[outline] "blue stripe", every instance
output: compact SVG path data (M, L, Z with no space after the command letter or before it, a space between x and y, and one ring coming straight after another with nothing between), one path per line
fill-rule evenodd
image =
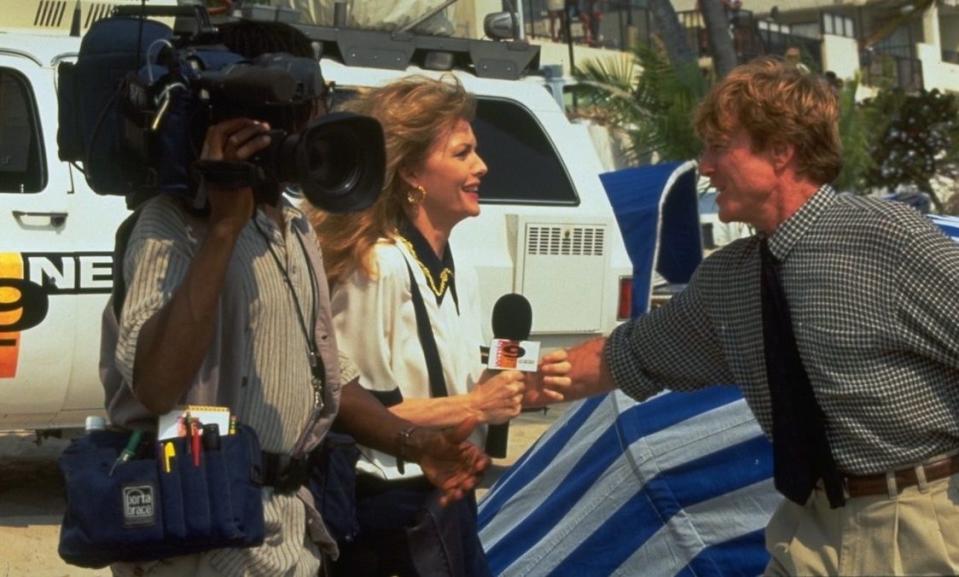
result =
M765 533L763 528L709 547L701 551L679 575L693 575L699 577L715 576L720 577L751 577L762 574L769 560L769 556L765 549Z
M955 240L959 241L959 218L953 217L934 216L930 214L929 219L947 234Z
M714 386L699 391L691 392L673 392L657 397L635 406L622 413L617 422L629 444L642 437L662 430L700 414L742 400L742 395L738 388L731 386ZM634 411L636 415L623 416Z
M590 446L540 506L500 539L486 554L495 575L500 572L525 553L530 544L536 543L563 519L571 505L579 501L609 467L638 439L674 425L702 413L741 399L738 389L715 387L695 393L671 393L634 406L620 413L615 426L608 429ZM533 471L539 471L551 461L551 456L549 461L532 466ZM485 509L487 516L499 508ZM502 495L512 494L517 491L504 491ZM563 434L564 443L571 435ZM525 476L532 478L534 474L524 472Z
M759 482L773 475L771 444L764 436L759 435L751 439L727 447L671 469L651 480L647 485L654 489L661 484L664 490L663 497L672 496L677 506L683 508Z
M600 476L622 453L616 428L610 426L583 455L578 462L555 487L543 487L543 491L552 491L542 504L501 538L494 546L487 550L487 557L493 574L499 574L515 560L526 553L531 544L539 542L542 537L561 522L572 504L578 502L587 491L592 487Z
M528 451L520 462L513 465L508 473L498 481L479 509L478 526L482 529L509 499L545 470L548 466L565 447L570 439L607 397L603 395L585 400L573 415L567 418L560 430L556 431L551 438L536 450Z
M608 575L622 564L651 537L684 507L719 497L724 494L754 484L770 477L772 471L771 454L768 441L760 436L672 468L649 480L637 494L626 502L599 527L573 550L563 563L555 568L551 575ZM580 572L584 563L590 570L585 573ZM534 543L539 539L532 539L527 542Z

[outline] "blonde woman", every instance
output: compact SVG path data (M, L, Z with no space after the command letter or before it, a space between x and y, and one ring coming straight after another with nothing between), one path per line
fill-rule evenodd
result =
M387 163L384 190L374 206L362 213L341 215L311 214L325 257L326 268L332 287L332 306L339 347L355 359L361 373L360 382L396 414L421 427L449 427L471 418L481 423L471 440L482 445L486 424L506 422L524 407L560 400L569 367L562 350L545 357L539 374L528 377L514 371L484 373L480 358L483 325L474 273L453 258L447 239L458 222L480 214L480 189L487 168L478 152L471 124L476 102L455 79L440 81L412 76L365 93L348 103L349 110L378 118L386 136ZM452 574L480 576L489 574L475 527L475 499L471 496L439 513L419 468L365 447L358 467L357 496L361 533L355 543L343 544L335 575L435 575L436 563L445 564Z

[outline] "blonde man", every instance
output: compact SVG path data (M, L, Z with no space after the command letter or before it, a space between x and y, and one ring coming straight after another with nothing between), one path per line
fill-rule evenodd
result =
M838 193L830 186L841 168L836 95L823 80L779 59L763 58L737 68L712 90L697 111L696 128L705 145L700 168L718 190L719 219L750 223L758 234L732 243L705 260L686 290L667 305L616 329L608 338L590 341L570 350L573 386L567 397L618 388L640 400L663 389L694 390L716 383L737 383L763 429L773 442L775 485L786 497L765 530L770 559L765 574L836 575L959 574L959 510L957 498L959 459L959 333L955 296L959 291L959 247L907 206Z

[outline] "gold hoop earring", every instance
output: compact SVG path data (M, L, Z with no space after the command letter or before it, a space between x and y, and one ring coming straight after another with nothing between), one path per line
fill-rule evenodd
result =
M426 190L421 186L417 186L414 188L409 190L406 197L408 204L415 206L421 204L424 200L427 194Z

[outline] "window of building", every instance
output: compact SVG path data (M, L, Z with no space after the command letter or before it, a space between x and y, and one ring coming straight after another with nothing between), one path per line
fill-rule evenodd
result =
M825 34L841 36L852 38L856 38L855 31L854 21L851 17L828 13L822 13L823 31Z
M10 69L0 68L0 193L33 193L41 191L45 185L45 170L42 142L34 97L27 81L17 72Z

